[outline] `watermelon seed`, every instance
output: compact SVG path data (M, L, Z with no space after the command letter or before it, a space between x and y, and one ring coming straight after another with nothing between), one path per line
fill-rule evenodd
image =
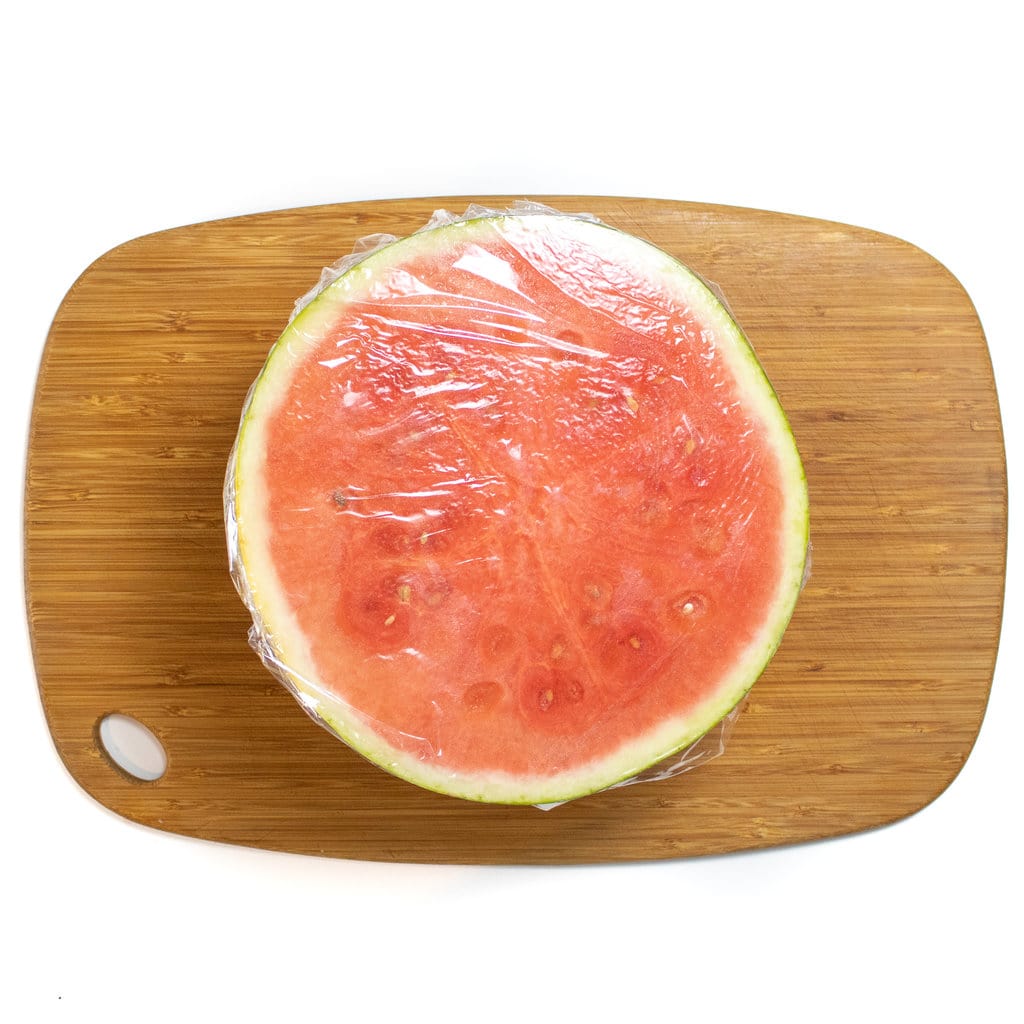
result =
M409 604L411 597L411 588L409 584L404 583L397 586L397 593L398 599L401 604Z
M635 650L639 650L642 646L642 642L640 637L634 634L635 635L630 636L628 640L629 645Z
M566 648L563 643L556 641L551 648L550 655L553 660L559 660L564 656Z
M626 395L626 403L632 413L636 413L639 408L639 402L632 394Z
M389 628L396 620L396 616L393 612L384 621L384 625Z
M548 689L541 691L538 696L538 705L541 711L548 711L554 702L554 692L550 687Z
M345 509L349 503L348 497L339 489L335 489L331 496L334 503L338 509Z
M706 599L700 594L694 593L685 596L676 601L673 606L679 614L688 619L696 619L706 611L707 605Z

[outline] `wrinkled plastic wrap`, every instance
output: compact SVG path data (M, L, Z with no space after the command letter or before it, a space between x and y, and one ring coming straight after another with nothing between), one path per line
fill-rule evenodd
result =
M571 294L588 269L558 285L584 313L581 331L548 292L572 254L546 252L546 240L512 232L489 246L470 245L455 268L485 284L460 290L460 273L427 281L415 253L380 280L351 284L367 260L399 241L392 235L367 235L297 302L290 323L248 396L225 480L225 513L232 580L254 619L248 639L266 667L290 689L310 716L379 766L420 785L456 796L549 808L564 802L558 784L521 799L508 785L461 787L458 763L492 741L482 718L511 703L520 709L499 727L539 732L540 741L494 740L494 758L525 770L566 739L547 725L558 710L566 727L614 736L613 705L591 722L580 711L607 675L681 669L685 629L710 611L700 575L716 562L754 587L758 570L742 557L745 530L753 545L754 500L775 501L756 493L764 452L745 451L743 424L712 437L708 420L745 415L727 381L716 379L714 331L698 332L654 293L622 298L615 280L589 294ZM665 755L604 778L597 790L672 778L721 755L751 679L722 706L711 729L689 742L678 728ZM659 414L659 388L722 387L722 401L692 422L668 401L653 433L633 435L635 422ZM746 459L744 493L722 500L727 530L698 502L714 482L715 460ZM531 203L507 212L471 207L460 217L439 210L422 231L497 217L563 216ZM307 447L265 425L276 415L289 422L337 417L337 435L313 435ZM340 287L355 291L342 334L318 312L321 293ZM274 382L287 378L305 346L325 343L336 358L315 359L316 382L303 369L284 396ZM674 521L699 523L682 537L707 563L672 566ZM562 383L538 407L535 380L553 372L572 379L571 401L561 408ZM668 362L649 345L652 330L692 349ZM619 445L622 464L643 469L606 481L600 460ZM610 521L593 520L582 505L588 487L607 504ZM275 483L263 519L247 511L272 487L249 483L255 476ZM586 329L607 320L611 342L591 348ZM387 688L412 710L399 722L387 714ZM567 787L573 797L593 791L585 768ZM635 336L615 345L622 302ZM569 552L547 580L544 550ZM644 546L666 537L665 565ZM721 630L752 628L736 610ZM471 431L489 416L487 446ZM641 573L630 568L631 549L640 550ZM775 618L780 633L796 597ZM345 681L340 687L323 681L334 671ZM491 604L509 609L504 619L489 612ZM567 219L601 225L588 214ZM775 650L772 635L761 668ZM578 564L579 579L562 579ZM721 450L735 437L737 453Z

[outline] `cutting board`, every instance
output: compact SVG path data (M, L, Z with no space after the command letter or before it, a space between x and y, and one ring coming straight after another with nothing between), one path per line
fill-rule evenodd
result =
M30 435L25 516L26 605L41 696L57 753L84 791L129 820L174 833L276 850L374 860L467 863L571 863L672 858L794 843L891 824L930 803L953 781L973 746L986 706L998 643L1004 582L1007 509L1005 461L996 395L983 332L971 301L954 277L926 253L897 238L846 225L752 210L630 198L532 196L567 212L586 212L658 244L719 286L757 351L787 410L806 465L812 509L813 570L780 651L742 708L723 756L676 778L601 793L548 811L477 805L422 791L377 770L312 722L288 693L266 673L246 643L248 619L228 576L220 497L225 466L246 392L300 295L365 233L415 231L437 208L464 210L468 197L352 203L271 213L182 227L130 241L99 258L74 284L55 316L41 363ZM143 783L117 768L98 740L98 722L112 711L133 716L150 728L168 752L166 774ZM496 206L519 197L473 197Z

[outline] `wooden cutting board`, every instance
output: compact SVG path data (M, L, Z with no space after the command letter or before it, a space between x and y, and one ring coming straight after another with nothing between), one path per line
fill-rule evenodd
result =
M378 771L310 721L290 695L264 671L245 641L249 621L228 577L220 498L225 466L246 391L299 296L362 235L378 231L408 234L440 207L462 212L467 197L341 204L199 224L135 239L102 256L76 281L53 320L39 375L28 457L25 533L27 605L40 691L56 749L76 781L99 802L134 821L176 833L264 848L371 860L551 863L669 858L791 843L871 828L908 816L942 793L968 757L985 710L998 642L1004 582L1007 504L1005 463L996 393L983 333L971 301L951 274L922 251L893 237L839 224L750 210L654 200L531 196L567 212L588 212L669 250L721 288L757 350L790 418L807 469L812 507L813 573L780 651L743 708L723 757L675 779L605 792L550 811L473 805L419 790ZM98 744L98 721L109 712L126 712L149 726L167 748L168 770L157 782L140 782L116 768ZM516 197L474 198L500 207Z

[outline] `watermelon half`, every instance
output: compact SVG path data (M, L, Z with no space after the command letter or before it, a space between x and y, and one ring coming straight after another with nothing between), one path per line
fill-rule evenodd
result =
M348 268L296 316L276 343L249 395L228 474L226 500L233 576L255 620L251 638L264 660L318 720L376 765L421 787L472 800L516 804L563 802L619 783L692 744L730 712L757 679L779 644L800 591L808 540L807 489L797 448L778 400L742 331L708 287L669 254L595 220L548 213L489 213L439 225L382 246Z

